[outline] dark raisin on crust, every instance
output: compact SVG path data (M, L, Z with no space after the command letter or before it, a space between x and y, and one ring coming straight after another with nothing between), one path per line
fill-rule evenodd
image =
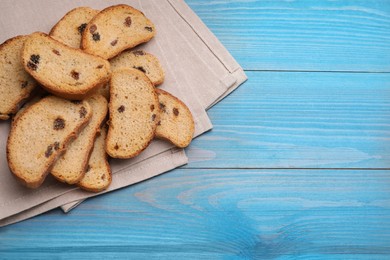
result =
M146 54L141 50L136 50L138 51L133 51L132 53L137 56L141 56Z
M59 51L55 49L53 49L52 52L57 55L60 56L61 56Z
M37 65L30 61L28 61L27 66L28 68L34 71L36 71L38 67Z
M86 168L86 172L89 172L91 168L92 167L88 164Z
M50 144L47 148L47 150L45 152L45 156L46 158L50 157L50 156L53 152L53 146Z
M98 33L94 33L92 36L93 40L96 41L100 41L100 34Z
M84 31L87 25L87 23L82 23L84 24L81 24L78 28L79 33L82 34Z
M155 107L153 104L151 105L150 106L151 111L154 111Z
M110 44L112 45L110 46L115 46L117 44L118 40L119 39L117 39L113 40Z
M72 78L76 79L74 80L79 80L79 72L77 72L74 70L72 70L71 73Z
M71 102L74 104L79 104L82 102L79 100L72 100Z
M132 67L143 72L144 73L146 73L145 69L141 66L134 66Z
M161 121L160 120L157 124L157 125L161 125Z
M101 180L103 180L104 182L105 178L105 175L103 175L105 174L101 175Z
M103 68L103 65L99 65L95 68L99 69Z
M152 32L153 30L153 28L151 27L145 26L147 27L144 27L147 31Z
M118 112L121 113L125 111L125 107L122 105L118 108Z
M40 59L40 55L38 55L34 54L30 56L30 61L34 63L35 64L39 64Z
M63 118L59 117L57 117L54 121L53 125L53 129L56 130L60 130L65 128L65 120Z
M166 112L166 105L164 103L160 102L159 104L160 108L163 112Z
M118 144L116 144L114 148L116 150L120 149L119 148Z
M58 142L54 142L54 149L57 151L60 147L60 143Z
M97 26L94 24L95 25L91 25L91 27L89 29L90 33L92 34L97 30Z
M80 117L81 118L85 118L86 114L87 114L87 111L85 107L83 106L82 106L79 111Z
M151 116L152 121L154 121L156 117L156 114L152 114L152 118Z
M26 88L28 85L28 81L23 81L21 84L21 88Z
M132 22L132 20L130 16L126 17L124 24L125 26L130 27Z
M180 115L179 114L179 110L177 108L173 108L173 114L176 116Z

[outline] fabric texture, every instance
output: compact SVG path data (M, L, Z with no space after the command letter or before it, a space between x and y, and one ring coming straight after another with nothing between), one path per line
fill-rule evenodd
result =
M89 6L96 9L102 9L108 6L121 3L130 5L144 12L154 23L157 29L156 37L149 42L138 47L156 55L165 69L166 79L160 87L181 98L188 106L193 114L195 122L195 137L211 129L212 125L205 110L211 107L236 88L247 79L240 66L212 33L188 6L185 2L180 0L106 1L102 0L60 1L38 0L34 1L22 0L17 1L5 0L0 3L3 14L0 18L0 42L20 34L27 34L37 31L49 32L52 26L68 11L78 6ZM18 222L60 206L66 212L80 204L82 199L95 196L146 180L180 166L188 162L183 150L175 148L170 144L164 141L154 140L148 148L135 158L127 160L111 159L110 163L113 174L113 182L108 190L97 194L86 192L74 187L59 183L49 176L40 188L33 190L23 187L14 179L7 166L5 149L10 124L9 120L0 123L0 226ZM37 16L44 10L44 15ZM9 23L16 20L21 22L15 23Z

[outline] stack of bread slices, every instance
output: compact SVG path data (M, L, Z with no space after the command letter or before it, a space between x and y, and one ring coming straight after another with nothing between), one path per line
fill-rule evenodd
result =
M112 178L108 157L126 159L134 157L141 153L155 137L164 139L181 148L188 146L194 134L194 120L188 107L176 97L165 91L156 87L164 82L164 72L158 59L148 52L131 49L153 38L156 32L155 26L142 12L128 5L115 5L99 11L86 7L79 7L68 12L52 29L49 34L37 32L24 36L17 36L4 42L0 47L0 120L12 119L7 145L7 159L10 170L17 179L27 187L36 188L42 184L49 173L59 181L69 184L74 184L88 191L97 192L107 189L111 182Z

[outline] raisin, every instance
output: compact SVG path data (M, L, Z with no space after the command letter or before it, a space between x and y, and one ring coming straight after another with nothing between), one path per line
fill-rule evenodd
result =
M105 174L101 175L101 180L103 180L104 182L105 178L105 175L103 175Z
M152 121L154 121L156 117L156 114L152 114L152 118L151 116Z
M86 172L89 172L91 168L92 167L88 164L86 168Z
M125 111L125 107L122 105L118 108L118 112L121 113Z
M30 61L34 63L35 64L39 64L40 59L40 55L36 55L34 54L30 56Z
M52 52L57 55L60 56L61 56L60 52L58 50L54 49L53 48Z
M85 107L83 106L82 106L79 111L80 117L81 118L85 118L86 114L87 114L87 111Z
M97 30L97 26L95 24L93 25L89 28L90 33L92 34Z
M71 75L75 80L79 80L79 72L77 72L73 70L71 71Z
M134 66L132 67L143 72L144 73L146 73L145 69L141 66Z
M116 150L120 149L119 148L118 144L116 144L114 148Z
M145 26L147 27L144 27L147 31L152 32L153 30L153 28L151 27Z
M79 104L82 102L79 100L72 100L71 102L74 104Z
M150 110L153 111L154 111L155 107L153 104L150 106Z
M177 108L173 108L173 114L176 116L180 115L179 114L179 110Z
M160 102L159 104L160 108L163 112L166 112L166 105Z
M78 28L79 33L82 34L84 31L87 25L87 23L82 23L84 24L81 24Z
M133 51L133 54L137 56L141 56L146 54L141 50L136 50L138 51Z
M161 125L161 121L160 120L157 124L159 127Z
M103 68L103 65L99 65L95 68L99 69Z
M53 147L54 146L50 145L46 148L48 149L45 151L45 156L46 158L50 157L53 152Z
M100 34L98 33L94 33L92 36L93 40L96 41L100 41Z
M124 24L125 26L130 27L132 22L132 20L130 16L126 17Z
M28 85L28 81L23 81L21 84L21 88L26 88Z
M54 121L53 125L53 129L56 130L60 130L64 128L65 128L65 120L63 118L59 117L57 117Z
M118 40L119 39L116 39L110 43L112 45L110 46L115 46L117 44Z
M27 67L34 71L36 71L38 67L37 65L30 61L27 63Z
M60 147L60 143L58 142L54 142L54 149L57 151Z

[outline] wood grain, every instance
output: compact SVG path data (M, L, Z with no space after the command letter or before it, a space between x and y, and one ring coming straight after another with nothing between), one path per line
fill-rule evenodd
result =
M207 259L219 257L240 257L244 259L274 259L283 256L288 259L298 255L317 258L340 259L346 256L370 259L369 254L376 254L383 259L390 256L390 191L388 187L390 172L377 170L366 171L304 170L189 170L181 169L128 188L89 200L67 215L57 210L18 224L0 229L0 256L5 257L27 253L31 256L50 257L57 253L82 258L99 258L112 255L134 257L187 257Z
M390 74L310 73L248 72L249 81L208 112L214 126L213 130L196 139L187 150L191 163L186 167L250 168L390 168Z
M336 1L319 1L315 0L295 1L274 1L254 0L226 1L220 0L208 1L188 0L187 2L210 28L238 61L244 69L252 70L339 71L365 71L390 72L390 8L390 1L384 0L358 1L354 0Z

